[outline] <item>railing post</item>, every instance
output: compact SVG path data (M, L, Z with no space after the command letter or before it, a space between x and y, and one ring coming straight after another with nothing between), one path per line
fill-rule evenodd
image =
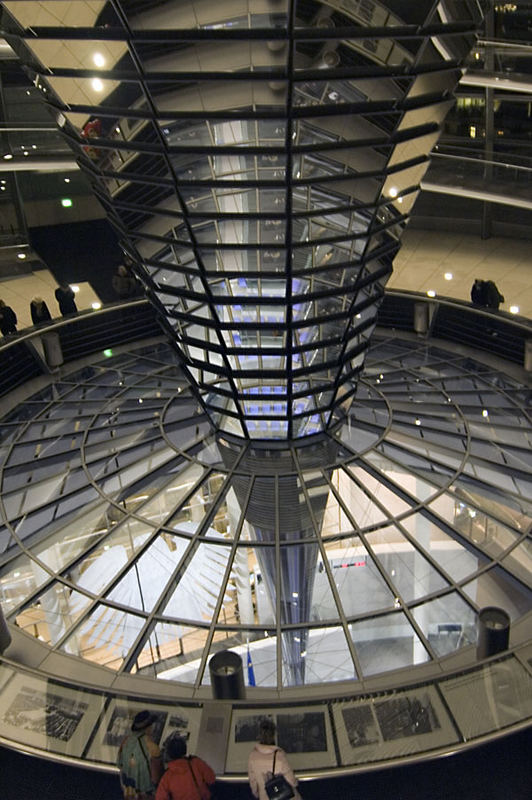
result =
M420 335L424 335L428 332L429 324L429 307L427 302L416 302L414 305L414 319L413 326L416 333Z
M524 346L524 369L528 372L532 372L532 339L526 339Z

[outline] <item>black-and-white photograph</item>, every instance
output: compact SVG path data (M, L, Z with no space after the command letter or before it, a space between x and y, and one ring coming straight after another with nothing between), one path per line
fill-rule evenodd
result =
M277 714L277 735L278 743L287 753L310 752L320 752L327 751L327 741L324 712L308 712L299 714Z
M88 708L87 703L63 697L58 694L42 691L23 685L3 715L4 724L41 734L51 738L66 742L70 740Z
M369 705L359 705L354 707L342 709L342 714L349 742L353 748L374 744L380 741L377 724Z
M259 723L265 718L273 720L273 716L264 714L262 715L250 716L237 720L235 727L235 736L234 740L236 743L249 742L257 742L259 735Z
M137 712L137 709L132 709L126 706L122 706L116 705L114 709L110 720L103 738L103 743L112 747L118 747L130 731L133 720ZM156 718L152 730L151 737L155 742L159 743L168 714L166 712L150 709L150 711Z
M190 735L188 718L184 716L176 714L170 714L168 721L165 735L167 737L172 734L177 733L186 740L188 740Z
M421 693L416 696L405 696L393 698L375 704L375 711L383 739L387 741L429 733L441 727L427 693Z

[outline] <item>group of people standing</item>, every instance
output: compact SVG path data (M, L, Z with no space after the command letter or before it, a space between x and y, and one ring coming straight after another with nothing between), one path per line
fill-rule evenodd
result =
M77 312L77 308L74 291L67 283L62 283L55 289L55 297L58 303L59 309L62 316L67 316ZM15 311L2 300L0 300L0 332L5 336L17 333L17 317ZM52 318L51 314L45 301L40 296L34 296L30 303L30 311L32 322L35 325L50 321Z
M186 739L178 733L171 734L164 743L162 751L153 738L153 729L156 717L148 711L141 711L135 716L130 733L120 745L117 762L120 772L120 779L124 800L210 800L216 778L214 772L206 762L197 756L187 756ZM270 800L265 785L272 774L282 775L291 788L294 800L301 800L297 788L297 780L289 765L285 752L275 745L275 722L265 717L259 724L259 740L249 756L248 769L249 783L253 796L259 800Z

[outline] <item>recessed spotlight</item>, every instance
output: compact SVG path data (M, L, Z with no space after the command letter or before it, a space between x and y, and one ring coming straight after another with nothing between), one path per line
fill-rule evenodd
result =
M93 63L98 67L102 67L104 66L106 62L105 58L102 53L97 52L93 54Z
M436 295L436 291L431 289L427 291L427 296L434 298Z
M520 307L516 305L511 305L509 311L513 314L518 314L520 310Z
M30 153L26 150L24 150L23 154L24 156L28 156L29 154Z
M71 207L72 205L73 204L71 199L69 198L63 198L62 197L61 202L62 207L67 208Z
M70 285L70 287L74 293L78 293L80 289L81 288L77 285Z
M388 192L389 196L393 198L397 197L398 193L398 191L397 187L391 187Z
M92 309L95 310L99 310L101 307L101 303L99 302L93 302L91 305Z
M421 420L418 418L415 419L415 424L416 426L420 426L421 424Z
M32 149L37 149L37 145L33 144L31 145Z
M4 185L3 184L0 188L1 191L6 191L6 186Z
M70 183L70 178L64 178L64 182L66 183Z
M26 253L21 252L17 254L17 257L22 260L26 258L27 257Z
M13 159L13 155L9 153L8 153L3 156L3 157L5 160L9 160Z
M91 82L92 87L94 91L101 92L103 89L103 82L98 78L93 78Z
M453 273L449 272L446 272L444 275L445 280L448 281L449 281L453 279Z
M489 416L489 413L487 409L483 409L482 411L482 415L485 419L486 418Z

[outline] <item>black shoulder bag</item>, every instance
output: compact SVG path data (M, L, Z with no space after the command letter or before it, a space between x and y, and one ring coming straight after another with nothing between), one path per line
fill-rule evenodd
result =
M264 782L265 790L270 800L289 800L294 797L294 790L291 784L287 780L283 774L275 774L275 765L277 749L274 752L272 773L272 777Z

